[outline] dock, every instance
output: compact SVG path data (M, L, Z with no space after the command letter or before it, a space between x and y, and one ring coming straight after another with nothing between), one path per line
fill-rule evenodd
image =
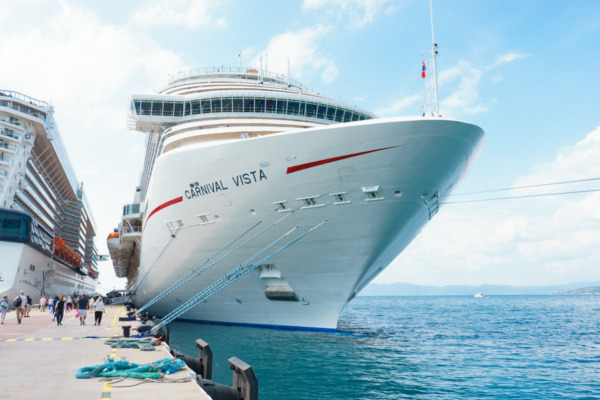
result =
M176 398L180 400L211 400L210 396L196 383L196 374L186 366L178 372L162 377L161 382L116 378L104 378L76 379L76 372L81 368L105 364L108 359L123 360L138 364L148 364L171 356L169 346L163 343L154 347L156 351L143 351L131 348L113 348L104 342L123 335L122 325L130 325L134 328L139 324L135 321L119 321L127 315L123 305L107 306L100 326L95 326L93 313L88 313L85 325L81 325L74 311L64 314L63 325L58 326L48 311L43 312L36 308L18 325L15 311L10 311L0 329L0 353L3 365L1 376L1 398L9 400L24 400L54 398L64 400L88 400L93 399L106 400L163 399Z

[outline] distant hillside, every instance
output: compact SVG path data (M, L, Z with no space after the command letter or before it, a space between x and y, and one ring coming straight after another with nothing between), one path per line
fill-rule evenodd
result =
M481 292L487 295L519 295L523 294L534 295L565 294L587 294L596 293L600 294L600 282L573 283L569 284L549 286L529 286L487 285L472 286L464 285L440 286L430 286L418 285L398 282L400 283L382 284L371 283L358 294L361 296L425 296L448 295L472 295Z
M574 290L572 290L566 293L567 294L577 295L594 294L600 294L600 286L595 286L591 287L585 287Z

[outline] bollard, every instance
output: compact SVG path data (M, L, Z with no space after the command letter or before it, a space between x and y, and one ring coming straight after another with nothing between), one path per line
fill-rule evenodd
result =
M198 356L199 361L202 367L202 371L201 374L203 378L208 380L212 379L212 368L213 356L212 351L209 345L205 341L201 339L196 339L196 345L199 349Z
M251 366L236 357L232 357L228 359L230 367L233 371L233 387L237 389L242 400L258 400L258 381L254 372Z
M122 325L123 332L123 336L125 337L129 337L130 335L130 330L131 326L129 325L124 325L123 327Z

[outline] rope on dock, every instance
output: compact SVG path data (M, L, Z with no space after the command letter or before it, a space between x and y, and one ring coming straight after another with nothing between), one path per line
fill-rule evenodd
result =
M172 374L183 368L186 364L183 360L172 358L165 358L149 364L138 364L127 361L116 361L108 358L106 363L94 366L80 368L75 374L77 379L87 379L95 377L114 378L112 377L123 378L131 378L143 380L149 379L154 380L162 379L164 375Z
M154 346L161 344L157 340L153 338L148 337L141 339L131 339L127 340L117 339L110 339L105 341L105 344L109 345L113 348L137 348L143 351L155 351Z

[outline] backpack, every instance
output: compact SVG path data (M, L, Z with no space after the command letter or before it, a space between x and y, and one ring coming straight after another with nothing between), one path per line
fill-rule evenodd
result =
M21 296L16 296L18 297L14 300L13 304L15 307L19 307L21 306L21 302L22 302Z

